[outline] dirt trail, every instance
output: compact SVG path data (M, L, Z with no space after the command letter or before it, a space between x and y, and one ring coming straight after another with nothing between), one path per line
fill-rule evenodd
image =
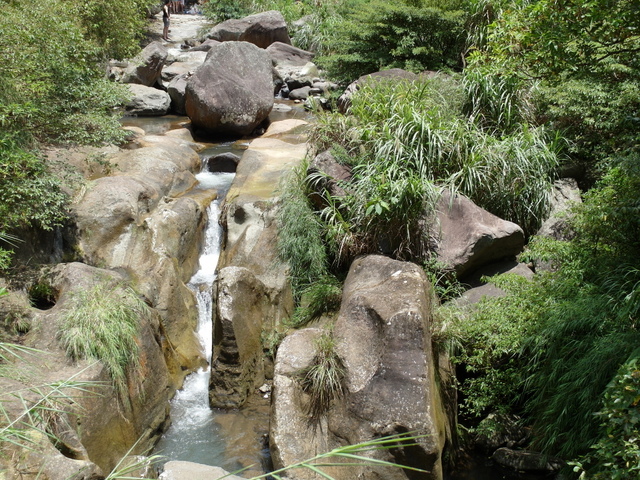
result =
M208 20L203 15L195 14L172 14L170 18L170 25L169 42L162 40L163 23L162 20L162 14L161 12L152 17L150 28L150 40L155 40L163 42L168 48L175 47L179 47L185 40L197 37L200 29L206 26L212 27L214 24Z

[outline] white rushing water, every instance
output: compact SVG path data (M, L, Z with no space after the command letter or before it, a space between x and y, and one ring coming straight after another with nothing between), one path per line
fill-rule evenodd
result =
M209 368L203 368L185 378L184 385L171 402L171 414L172 424L156 446L155 453L164 456L166 461L173 460L183 460L212 465L224 465L224 441L218 433L218 427L208 401ZM198 325L197 332L206 353L207 363L211 362L213 340L212 335L212 287L216 277L216 268L220 252L222 229L218 222L220 214L220 204L229 188L234 176L232 173L216 173L202 172L195 177L199 180L199 189L217 189L218 197L208 208L208 222L205 232L204 248L199 259L199 269L191 279L188 285L195 295L198 309Z

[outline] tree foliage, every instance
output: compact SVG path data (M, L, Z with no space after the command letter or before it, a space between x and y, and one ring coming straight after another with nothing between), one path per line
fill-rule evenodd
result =
M335 35L328 39L327 54L318 61L332 77L342 81L349 82L363 75L390 68L400 68L416 72L427 70L460 70L465 41L464 26L467 12L459 10L449 11L420 4L415 5L400 3L394 4L383 1L374 1L360 6L349 15L336 30Z

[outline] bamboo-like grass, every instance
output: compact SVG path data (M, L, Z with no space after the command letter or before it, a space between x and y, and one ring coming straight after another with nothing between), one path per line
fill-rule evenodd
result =
M140 318L149 314L149 308L139 296L130 288L103 281L88 289L74 292L68 302L59 329L58 337L68 356L75 360L91 358L102 362L109 374L118 393L125 400L127 389L128 368L137 366L139 349L137 341Z

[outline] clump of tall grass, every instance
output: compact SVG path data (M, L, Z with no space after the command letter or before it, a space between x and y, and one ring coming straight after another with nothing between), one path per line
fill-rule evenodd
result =
M288 263L290 270L290 276L295 298L299 300L301 291L320 278L328 276L328 263L326 250L323 241L323 229L318 217L311 208L309 202L309 191L304 180L309 162L305 161L290 172L281 184L280 199L280 207L277 212L276 220L278 229L277 247L279 258Z
M516 222L528 233L534 232L548 211L553 175L558 163L559 142L549 137L543 129L515 122L516 113L498 116L498 120L507 130L496 127L488 128L487 116L480 114L480 105L472 117L465 115L465 88L456 78L441 75L412 82L368 82L353 96L349 119L341 119L334 113L319 124L311 140L317 141L319 149L326 148L331 141L337 142L359 163L354 167L355 177L350 193L359 199L351 204L348 198L341 201L343 208L331 213L345 217L345 210L364 204L365 220L359 215L351 215L361 223L348 223L350 230L374 227L376 223L367 213L367 208L374 204L375 212L399 200L398 191L418 187L422 194L435 189L434 185L445 187L468 196L480 206L505 219ZM326 211L323 217L334 220ZM399 188L394 187L394 182L400 182ZM389 209L390 216L397 214ZM369 181L371 188L365 187Z
M310 365L298 372L298 376L302 390L308 394L308 402L306 406L306 412L311 423L317 424L329 409L333 401L341 397L345 391L344 379L346 374L346 370L342 361L335 349L335 341L330 330L320 335L316 341L316 353Z
M68 356L75 360L86 358L92 358L103 363L110 376L117 391L124 398L127 391L127 381L129 369L138 365L138 340L140 319L149 314L149 308L139 296L130 288L122 286L115 286L111 283L103 281L88 289L74 292L70 297L59 328L58 337Z
M299 328L320 317L324 314L335 312L339 309L342 296L342 284L337 278L331 275L327 275L318 279L314 282L300 291L300 303L294 312L289 322L291 327Z

